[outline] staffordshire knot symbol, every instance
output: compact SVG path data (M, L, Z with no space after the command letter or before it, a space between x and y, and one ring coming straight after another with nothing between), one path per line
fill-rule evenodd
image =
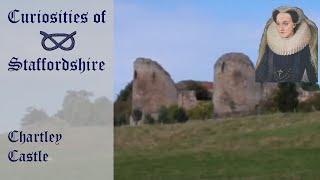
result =
M75 45L75 40L73 36L76 35L76 31L70 34L62 33L47 34L46 32L40 31L40 34L43 35L43 38L41 43L43 48L48 51L52 51L58 48L59 48L65 51L69 51L73 49ZM46 41L49 39L53 44L53 46L49 47L46 45ZM65 38L58 43L54 38L55 37L63 37ZM71 44L67 47L62 45L70 40L71 42Z

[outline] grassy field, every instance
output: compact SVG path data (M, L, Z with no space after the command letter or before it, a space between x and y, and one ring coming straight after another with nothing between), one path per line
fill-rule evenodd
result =
M313 113L301 113L277 114L245 117L241 118L232 118L221 121L207 120L209 121L191 121L183 124L146 126L136 127L121 127L115 129L115 180L176 180L219 179L320 179L320 112Z

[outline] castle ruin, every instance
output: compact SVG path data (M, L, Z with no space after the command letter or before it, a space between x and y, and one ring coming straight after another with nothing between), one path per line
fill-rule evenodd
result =
M214 78L215 88L213 96L214 112L214 116L217 117L240 114L247 114L253 112L256 108L261 98L261 88L258 83L255 82L255 70L253 65L248 56L241 53L229 53L220 57L214 66Z
M132 103L132 110L140 110L143 115L149 114L155 117L159 110L163 106L168 106L173 105L178 103L178 93L173 80L171 78L168 72L167 72L156 62L150 59L144 58L138 58L134 63L134 73Z
M197 106L199 102L196 95L196 92L187 88L190 82L199 84L212 93L212 103L214 104L213 113L216 118L228 116L234 116L251 114L257 112L260 102L270 97L277 87L277 83L261 83L255 82L255 68L248 56L242 53L228 53L221 56L216 62L214 66L214 78L213 82L186 81L182 81L176 84L172 79L168 72L163 69L157 62L146 58L138 58L134 63L134 75L132 91L132 110L138 110L142 112L142 121L147 113L156 119L157 119L158 113L162 106L168 107L172 105L177 105L184 108L185 110L189 110ZM308 94L299 92L302 95L308 96ZM305 99L308 97L301 96L301 98ZM145 122L139 121L139 125Z

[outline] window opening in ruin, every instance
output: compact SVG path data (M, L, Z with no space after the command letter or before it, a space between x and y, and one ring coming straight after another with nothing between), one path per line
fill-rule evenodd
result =
M156 76L155 72L154 71L152 74L152 80L154 83Z
M137 73L138 72L134 71L134 79L138 78L137 77Z
M225 66L225 62L223 62L221 67L221 71L223 74Z

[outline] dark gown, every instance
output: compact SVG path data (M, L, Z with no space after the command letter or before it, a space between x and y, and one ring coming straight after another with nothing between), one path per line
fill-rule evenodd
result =
M311 58L309 46L307 46L302 50L294 54L290 55L276 55L267 45L265 53L259 65L256 70L256 81L259 82L301 82L305 71L309 81L310 82L317 82L317 73L311 63Z

